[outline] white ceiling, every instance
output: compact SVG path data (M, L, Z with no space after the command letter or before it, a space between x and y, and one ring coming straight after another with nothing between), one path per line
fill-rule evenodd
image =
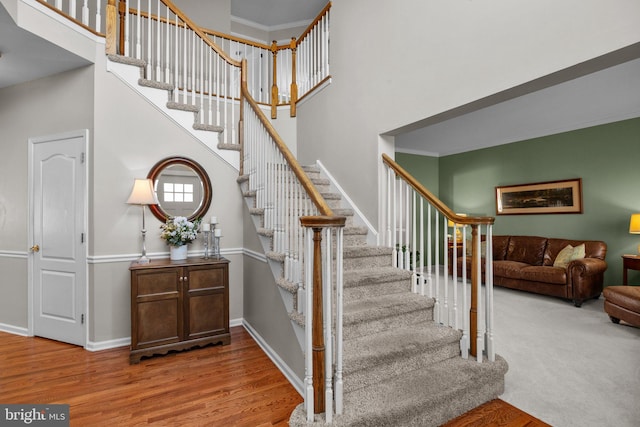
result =
M37 79L90 64L89 62L33 34L18 27L2 4L0 2L0 88Z
M519 141L622 120L640 116L640 58L618 65L483 108L423 127L396 136L396 151L435 156L442 156Z
M294 24L305 23L313 20L330 0L231 0L231 15L236 18L255 23L261 26L273 29Z

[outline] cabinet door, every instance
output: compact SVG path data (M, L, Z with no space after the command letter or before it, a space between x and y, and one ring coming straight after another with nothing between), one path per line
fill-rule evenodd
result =
M228 273L227 264L212 266L192 266L187 268L187 282L185 300L185 329L186 339L193 339L227 333L229 329L228 318Z
M132 349L138 349L169 344L181 341L184 335L183 317L182 276L182 268L166 268L139 271L132 274Z

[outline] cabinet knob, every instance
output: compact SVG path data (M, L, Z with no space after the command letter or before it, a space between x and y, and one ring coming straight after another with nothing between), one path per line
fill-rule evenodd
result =
M183 276L179 277L179 282L182 282L183 281L183 277L181 277Z
M188 281L188 276L186 276L183 278L185 282Z

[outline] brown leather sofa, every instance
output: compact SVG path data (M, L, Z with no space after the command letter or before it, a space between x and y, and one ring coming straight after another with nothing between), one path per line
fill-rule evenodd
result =
M572 300L576 307L580 307L585 300L599 297L602 292L604 275L607 265L605 260L607 249L606 243L599 241L586 241L530 236L493 236L493 270L494 285ZM552 266L560 251L568 245L575 247L584 243L586 257L570 261L566 268ZM462 251L458 249L457 269L458 277L462 275ZM467 255L467 275L470 276L471 260ZM484 279L484 261L482 266Z

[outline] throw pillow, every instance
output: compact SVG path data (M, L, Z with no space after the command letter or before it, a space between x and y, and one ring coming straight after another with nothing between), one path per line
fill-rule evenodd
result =
M570 262L574 252L574 249L572 245L568 245L560 251L556 257L553 264L554 267L559 267L566 268L569 263Z
M559 252L554 262L553 267L559 267L566 268L571 261L584 258L586 253L585 250L585 245L584 243L574 247L568 245Z
M585 249L585 245L584 243L574 247L573 255L571 259L572 260L581 259L585 257L586 253Z

